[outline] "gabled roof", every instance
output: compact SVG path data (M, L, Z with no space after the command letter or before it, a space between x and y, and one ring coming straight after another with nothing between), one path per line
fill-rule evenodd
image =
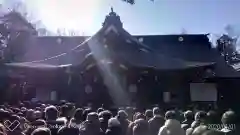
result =
M121 62L127 63L132 66L151 68L162 69L167 69L165 70L174 69L179 69L192 68L200 66L208 66L213 64L213 62L202 62L186 61L182 59L170 57L160 53L158 53L152 48L141 42L136 38L132 36L126 31L122 27L121 23L114 21L119 21L119 17L114 14L110 13L110 15L106 17L106 21L109 20L109 22L105 22L102 28L96 34L85 41L79 45L58 55L48 58L36 61L30 62L26 62L17 65L20 66L26 66L30 64L43 63L48 64L57 65L61 68L61 65L69 65L73 66L80 65L87 59L85 59L91 52L95 58L100 60L113 58L116 59L120 59ZM115 16L117 19L114 20ZM13 65L12 63L8 65ZM13 64L15 66L18 64Z
M111 12L106 18L102 28L94 35L80 44L74 47L66 49L58 55L55 51L55 48L51 49L52 56L44 59L30 62L19 63L7 64L9 65L23 67L27 67L32 64L37 64L39 68L42 62L45 64L44 67L48 67L45 65L49 63L49 67L55 66L62 67L61 65L76 66L80 65L86 61L89 54L93 54L94 58L100 61L106 59L114 59L113 61L117 60L119 62L126 63L131 66L140 67L160 69L168 70L171 69L180 69L193 68L201 66L209 66L214 64L214 62L189 61L176 57L160 53L153 47L145 44L145 42L140 42L138 38L131 36L127 31L123 29L120 17L113 12ZM41 49L45 47L41 47L37 52L45 53L43 49ZM184 42L184 38L181 36L178 42ZM45 46L50 43L49 40L46 40L46 44L41 45ZM58 38L57 42L66 42L63 40ZM56 48L60 48L65 43L61 43L61 46L56 46ZM70 40L73 42L82 42L76 38L77 41ZM173 40L163 39L169 42ZM202 39L206 40L203 36ZM33 51L33 56L35 53Z
M159 53L172 57L182 59L188 61L211 62L213 62L209 60L212 58L212 49L208 39L206 40L207 36L202 34L196 34L192 35L145 35L131 36L140 42L151 48ZM84 41L90 37L88 36L76 36L72 37L66 36L45 36L43 37L36 37L30 44L27 49L27 54L23 57L22 57L20 62L32 61L37 60L45 59L62 53L67 51L75 47L80 44ZM184 40L180 43L179 39L182 36ZM51 63L54 64L56 63Z

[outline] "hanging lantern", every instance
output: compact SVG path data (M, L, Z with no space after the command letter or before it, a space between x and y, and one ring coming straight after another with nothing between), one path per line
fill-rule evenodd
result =
M141 43L145 40L142 38L137 39L140 41L138 42L142 42Z
M57 92L55 91L51 91L50 96L50 100L55 101L57 100Z
M183 37L180 37L179 36L178 41L182 42L184 40Z
M61 44L62 43L62 39L60 38L58 38L57 41L58 44Z
M92 87L90 85L86 85L85 89L85 93L88 94L92 93Z

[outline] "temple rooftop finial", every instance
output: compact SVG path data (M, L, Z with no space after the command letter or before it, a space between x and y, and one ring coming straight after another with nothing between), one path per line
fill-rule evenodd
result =
M111 13L110 11L109 15L107 15L103 24L104 25L108 25L113 24L118 27L122 27L122 23L119 16L114 12L113 7L111 7Z
M116 14L113 9L113 7L111 7L111 12L108 14L111 16L116 16Z
M111 7L111 12L114 12L113 7Z

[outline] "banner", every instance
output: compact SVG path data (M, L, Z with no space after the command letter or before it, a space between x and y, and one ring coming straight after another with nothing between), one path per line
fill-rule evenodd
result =
M50 100L55 101L57 100L57 92L56 91L52 91L50 94Z
M85 93L88 94L92 93L92 87L90 85L86 85L85 89Z
M217 91L216 87L214 83L190 83L190 92L191 100L194 101L217 101Z

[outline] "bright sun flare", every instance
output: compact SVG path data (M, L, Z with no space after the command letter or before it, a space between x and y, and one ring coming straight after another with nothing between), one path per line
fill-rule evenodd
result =
M60 29L71 30L77 30L83 32L87 32L90 28L93 22L95 12L96 14L96 9L98 6L99 1L97 0L34 0L34 8L35 6L39 16L39 17L44 24L49 30L57 32L55 31L60 28Z

